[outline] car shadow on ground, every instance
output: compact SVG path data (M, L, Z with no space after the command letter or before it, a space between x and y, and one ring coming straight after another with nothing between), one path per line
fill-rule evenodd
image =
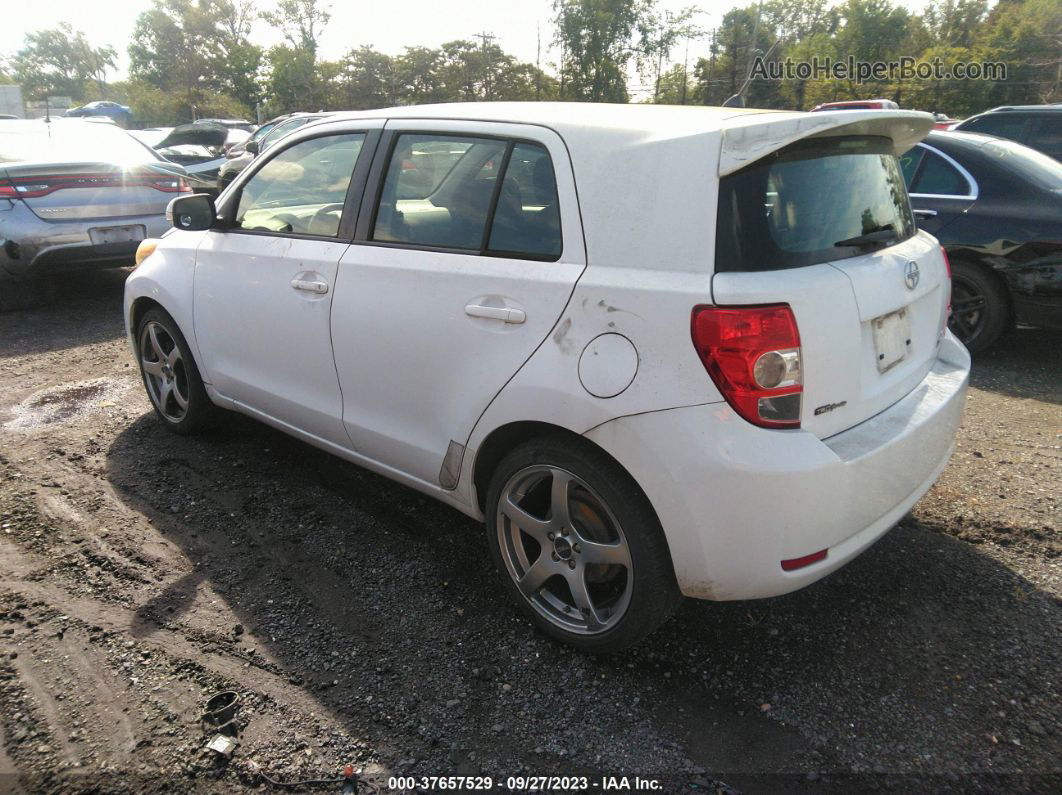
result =
M533 771L663 772L681 758L747 791L785 791L790 786L763 777L774 772L872 776L889 787L897 770L917 776L1029 768L1028 745L1045 741L1026 732L1028 721L1051 721L1049 702L1008 703L1011 677L1048 683L1059 669L1057 605L1051 597L972 545L908 518L854 563L804 591L771 600L735 603L687 602L671 622L630 653L609 657L582 656L546 639L509 606L494 573L482 527L444 505L238 415L210 436L183 438L165 433L152 415L143 415L119 435L108 450L106 474L116 495L180 549L188 563L141 604L132 632L141 637L172 630L209 638L213 648L243 650L248 645L346 727L392 761L444 759L451 767L411 768L423 773L474 771L491 760ZM210 626L190 605L204 586L225 601L242 627Z
M57 273L50 276L56 286L54 297L41 308L0 312L0 359L62 350L119 338L124 333L122 307L124 284L129 272L127 268L106 269ZM100 324L99 317L113 315L114 324Z
M971 385L984 390L1020 398L1062 404L1062 335L1062 331L1027 327L1019 327L1001 338L991 349L974 356L971 374Z

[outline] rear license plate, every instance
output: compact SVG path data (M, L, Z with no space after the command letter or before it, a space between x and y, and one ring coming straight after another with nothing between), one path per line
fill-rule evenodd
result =
M904 360L911 347L910 319L908 310L906 308L877 318L872 321L875 350L877 357L877 367L880 373L886 372Z
M142 225L130 225L126 226L120 226L93 228L89 230L90 239L93 245L108 245L119 243L141 242L146 236L146 228Z

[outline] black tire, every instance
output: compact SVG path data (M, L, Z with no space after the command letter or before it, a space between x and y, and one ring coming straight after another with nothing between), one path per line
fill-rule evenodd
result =
M490 547L503 584L521 610L546 634L571 646L593 653L616 653L637 644L666 621L682 601L667 543L658 519L646 496L628 473L606 454L580 439L557 436L528 441L511 451L498 465L490 481L486 503L486 522ZM581 489L604 503L604 510L618 521L618 538L629 552L627 572L622 572L625 609L611 611L608 628L600 631L569 631L535 604L549 589L575 594L564 580L576 574L553 573L533 595L525 596L516 582L517 572L510 569L512 535L525 539L520 530L513 534L511 521L498 515L503 495L512 494L512 483L525 473L544 468L556 468L574 476L572 494ZM577 513L585 517L585 509L573 495L566 507L577 507L569 517L572 535L567 539L583 539L583 548L588 548L586 528L576 529ZM598 587L590 572L611 570L607 564L597 564L598 570L588 564L578 569L581 583ZM552 561L574 565L572 560L558 558L555 550L549 553ZM538 555L547 556L547 546L541 546Z
M207 394L197 366L185 339L177 324L169 314L158 306L146 311L139 321L136 333L137 361L145 388L160 421L167 430L180 435L190 435L211 427L215 424L221 411L210 399ZM163 410L159 401L158 376L151 375L145 368L151 364L148 359L160 360L164 358L155 354L147 337L149 327L164 330L167 340L160 333L156 334L164 352L171 352L170 342L179 350L179 358L171 370L173 383L186 404L183 408L173 396L163 400L168 410Z
M994 275L981 266L963 261L954 261L952 265L952 313L948 326L972 353L980 353L992 346L1008 328L1011 321L1009 304L1006 290Z

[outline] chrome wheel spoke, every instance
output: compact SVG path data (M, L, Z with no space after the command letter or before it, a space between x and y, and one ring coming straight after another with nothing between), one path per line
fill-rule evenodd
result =
M548 553L543 551L535 562L518 581L518 587L527 596L531 596L539 591L551 575L555 573L549 561Z
M171 380L165 379L161 386L159 396L159 402L161 410L168 415L168 405L169 399L174 390L174 386Z
M581 565L570 571L566 579L569 585L575 605L586 622L588 631L594 631L600 629L603 623L594 605L586 583L585 572Z
M179 387L175 381L172 385L172 394L177 404L182 411L187 409L188 403L187 398L183 395L182 395Z
M172 368L181 360L180 351L177 345L175 343L174 346L170 352L165 358L168 365Z
M551 497L551 518L554 524L559 527L570 527L570 516L569 499L572 476L568 473L554 468L551 472L552 476Z
M148 333L149 341L157 361L161 362L166 360L166 355L162 348L158 338L157 331L158 326L153 323L148 326Z
M583 539L578 542L581 550L581 558L588 564L613 564L630 568L630 562L629 551L624 543L610 544L598 543Z
M142 358L141 365L144 372L150 375L160 378L162 377L162 363L158 361L151 361Z
M548 543L547 533L555 527L552 521L539 519L533 516L522 508L515 504L509 496L503 496L501 508L503 513L516 527L532 536L542 544Z

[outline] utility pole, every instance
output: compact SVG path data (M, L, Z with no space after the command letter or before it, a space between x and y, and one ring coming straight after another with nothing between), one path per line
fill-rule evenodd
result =
M493 44L495 37L493 34L484 31L472 37L479 39L481 51L484 55L485 59L484 90L484 99L488 101L492 99L492 65L488 49L488 45Z
M685 45L683 71L683 80L681 96L681 104L683 105L687 104L688 74L688 50L689 38L687 37Z
M540 101L541 87L541 69L540 65L541 53L541 45L540 22L536 22L536 93L535 97L536 101Z

